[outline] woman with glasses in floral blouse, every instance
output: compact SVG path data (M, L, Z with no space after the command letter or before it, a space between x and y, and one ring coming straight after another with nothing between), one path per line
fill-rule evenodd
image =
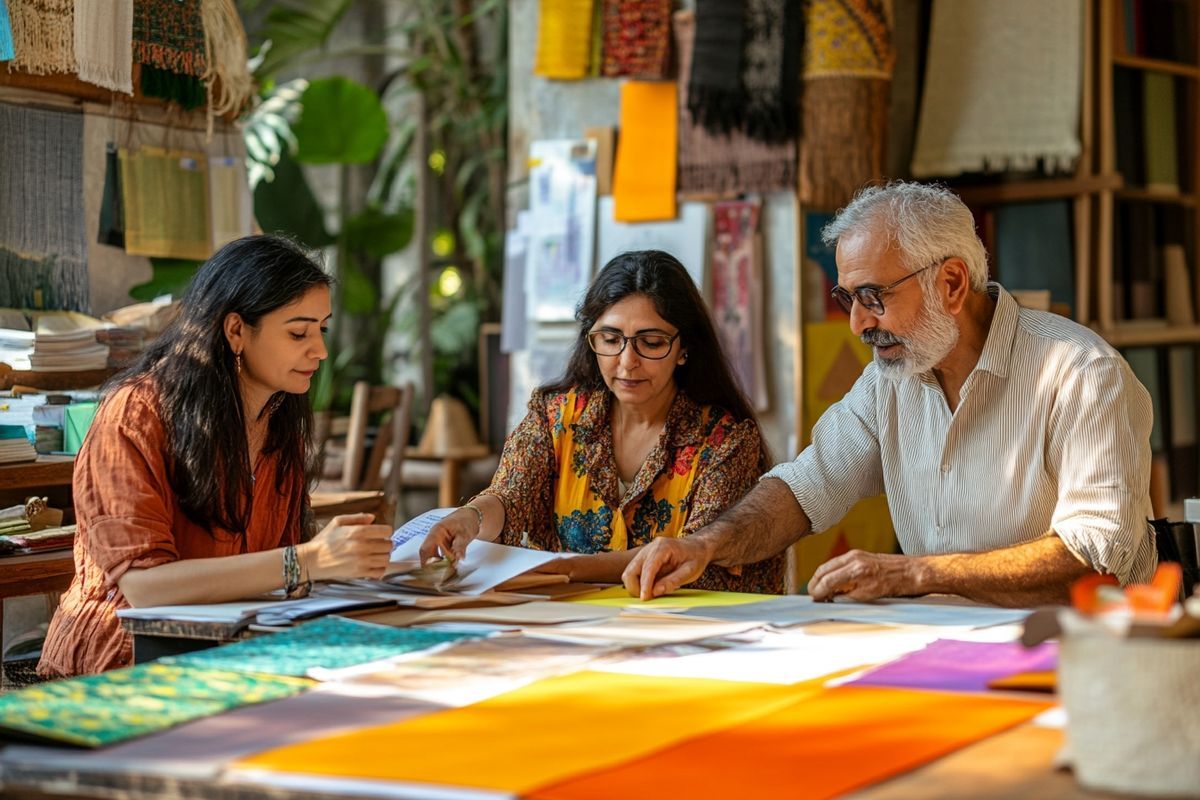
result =
M579 335L562 378L534 392L528 414L506 442L501 463L489 488L435 525L423 543L421 558L462 558L469 542L477 538L543 550L587 554L552 563L576 581L620 582L623 569L640 547L659 537L683 537L711 521L746 493L772 462L752 409L734 380L703 299L682 264L662 251L637 251L616 256L597 275L577 311ZM711 566L694 585L705 589L778 593L784 591L784 555L733 571Z

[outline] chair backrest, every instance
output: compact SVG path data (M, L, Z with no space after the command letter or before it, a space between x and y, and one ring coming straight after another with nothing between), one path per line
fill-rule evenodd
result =
M347 491L368 490L382 490L389 501L394 504L399 496L401 470L411 422L412 408L415 390L411 382L401 386L372 386L364 381L358 381L353 390L342 475L342 485ZM382 414L373 444L368 450L366 442L370 418ZM392 452L391 466L385 482L382 476L382 466L390 446Z

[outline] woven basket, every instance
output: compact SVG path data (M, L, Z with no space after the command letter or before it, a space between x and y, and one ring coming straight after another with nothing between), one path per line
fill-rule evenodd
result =
M1085 787L1135 794L1200 798L1200 641L1145 638L1123 638L1099 634L1064 635L1060 644L1058 690L1068 717L1066 759L1072 763L1078 781Z

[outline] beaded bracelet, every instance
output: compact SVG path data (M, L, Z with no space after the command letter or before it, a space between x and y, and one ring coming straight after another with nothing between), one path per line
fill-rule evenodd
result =
M303 580L301 563L295 546L289 545L284 548L283 559L283 573L285 593L288 599L295 599L307 596L311 588L311 582Z

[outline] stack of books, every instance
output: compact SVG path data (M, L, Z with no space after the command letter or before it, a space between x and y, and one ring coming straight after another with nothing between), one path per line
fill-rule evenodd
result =
M95 335L96 341L109 347L109 352L107 366L114 369L119 369L129 366L136 361L143 349L144 345L145 333L144 329L128 327L112 327L96 330Z

